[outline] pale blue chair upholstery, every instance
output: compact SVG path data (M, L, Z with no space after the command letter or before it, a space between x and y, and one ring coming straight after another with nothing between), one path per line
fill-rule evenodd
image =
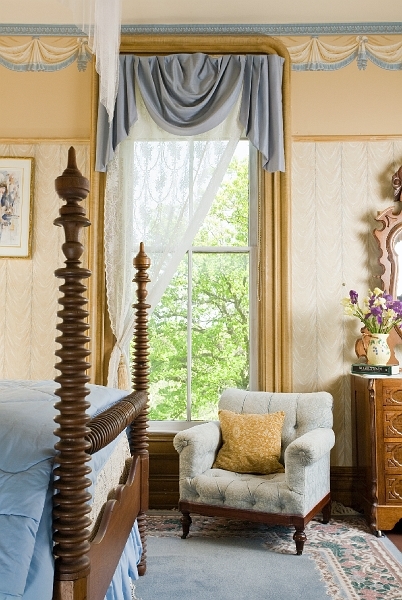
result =
M183 538L187 537L191 523L190 513L239 519L270 524L293 525L296 530L293 537L296 543L296 554L302 554L305 539L305 526L316 514L322 511L324 522L328 522L330 515L330 451L335 441L332 410L333 400L328 392L306 393L284 393L252 392L231 388L223 391L218 408L238 413L262 414L285 411L285 418L282 434L281 460L286 472L267 475L241 474L211 467L222 442L219 422L210 422L192 427L177 434L174 439L174 446L179 454L180 497L179 508L182 513Z

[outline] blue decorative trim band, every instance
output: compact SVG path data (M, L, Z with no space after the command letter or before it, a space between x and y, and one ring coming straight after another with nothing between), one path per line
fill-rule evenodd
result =
M302 24L257 24L237 25L233 24L191 25L122 25L122 34L136 34L140 33L153 34L194 34L198 33L213 34L260 34L282 36L308 36L331 35L356 35L369 34L373 35L388 34L402 34L402 22L366 23L336 23L332 24L324 23Z
M367 34L375 35L388 34L402 34L402 22L362 23L336 23L284 24L219 24L155 25L123 25L121 29L122 34L194 34L198 33L213 34L258 34L282 36L356 35ZM8 24L0 24L0 35L21 36L71 36L78 37L87 35L74 25Z
M74 37L87 37L87 35L80 29L74 25L59 25L13 24L0 24L0 35L21 36L52 36L57 37L61 36Z

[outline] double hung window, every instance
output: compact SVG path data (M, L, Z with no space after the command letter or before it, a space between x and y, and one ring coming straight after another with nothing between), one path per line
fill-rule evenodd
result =
M256 168L257 151L245 140L240 140L222 182L205 219L160 301L154 309L150 322L151 367L150 374L150 419L155 420L205 420L217 418L217 405L220 393L226 387L249 388L256 384L256 310L257 218Z

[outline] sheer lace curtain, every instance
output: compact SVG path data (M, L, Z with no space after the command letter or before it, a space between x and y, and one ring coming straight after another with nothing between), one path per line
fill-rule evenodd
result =
M119 144L116 153L108 166L105 200L105 256L108 305L112 328L116 341L109 364L108 386L128 388L129 345L134 324L134 312L132 308L134 298L132 258L138 251L140 241L145 243L145 250L151 259L150 280L148 299L152 311L161 298L208 212L231 159L243 129L239 121L240 98L223 123L208 132L194 136L176 136L163 130L152 120L137 90L136 97L139 118L132 128L127 139Z

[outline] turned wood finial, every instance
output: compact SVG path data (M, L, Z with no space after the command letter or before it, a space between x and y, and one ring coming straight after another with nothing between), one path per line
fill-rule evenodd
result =
M55 183L55 187L56 191L61 198L65 200L73 198L82 200L86 198L90 190L89 180L83 176L77 167L76 160L76 155L74 147L70 147L68 151L68 161L67 166L62 175L56 178Z
M55 276L64 280L59 288L60 292L57 330L61 333L56 339L60 346L56 353L60 360L55 366L61 374L54 379L61 386L54 392L60 399L54 406L60 412L54 419L58 426L54 433L60 440L56 443L55 474L53 512L55 568L55 581L79 580L89 572L89 530L90 520L88 516L90 495L87 490L91 482L86 476L91 471L87 464L89 457L89 442L85 439L89 431L87 426L89 418L86 412L89 406L86 396L90 393L86 383L90 380L86 372L90 366L86 359L89 354L88 343L90 339L86 334L89 327L87 321L89 314L85 308L87 300L84 294L87 288L81 281L91 276L90 270L81 267L80 259L84 249L80 240L83 228L90 225L81 202L89 193L89 182L77 169L75 151L71 146L68 155L68 165L62 175L55 180L55 187L58 194L66 202L59 210L60 215L53 223L64 228L65 240L62 249L66 258L65 267L55 270Z

